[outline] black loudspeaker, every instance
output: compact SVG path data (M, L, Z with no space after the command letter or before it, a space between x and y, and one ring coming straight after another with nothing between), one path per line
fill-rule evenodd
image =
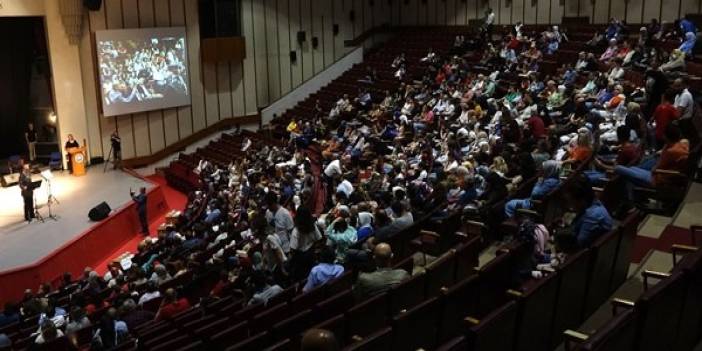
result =
M102 3L102 0L84 0L83 3L86 8L91 11L99 11L101 7Z
M88 215L91 221L99 221L104 219L108 217L111 211L110 207L106 202L102 202L90 210Z
M296 51L290 51L290 53L289 54L291 63L296 63L297 59L297 55Z
M304 31L298 31L297 34L297 42L301 44L302 43L306 41L306 32Z
M349 13L349 18L350 22L354 22L355 20L355 11L351 10Z
M318 37L312 37L311 42L313 48L316 49L318 47L319 43Z
M339 34L339 25L337 24L333 24L333 33L335 36Z
M201 38L234 37L240 35L240 20L239 1L233 0L200 0L198 3L200 34Z

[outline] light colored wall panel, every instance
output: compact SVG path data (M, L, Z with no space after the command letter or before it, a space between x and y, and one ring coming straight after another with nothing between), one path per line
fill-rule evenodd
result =
M82 76L86 116L88 125L90 154L93 156L105 156L109 150L109 143L104 143L105 139L102 136L104 130L114 130L115 126L113 119L107 119L102 117L100 113L98 82L95 77L96 70L94 56L93 40L90 34L84 35L80 45ZM104 6L98 11L91 11L86 14L87 25L91 31L105 29L105 21Z
M192 134L193 127L192 125L193 118L191 106L185 106L177 109L178 119L178 140ZM184 0L169 0L170 6L170 13L171 25L176 26L185 26ZM189 77L191 82L190 86L192 91L192 75L189 71ZM189 37L187 42L190 42Z
M252 11L252 0L243 0L241 4L241 9L243 14L248 14L243 16L242 21L242 32L247 39L246 42L246 48L247 56L243 63L243 76L245 107L245 113L257 113L257 98L256 94L257 90L257 83L255 73L254 29L253 20L251 15ZM291 32L297 32L297 28L291 28Z
M278 8L278 37L280 54L279 55L279 65L281 93L281 96L284 95L292 89L291 74L291 65L289 57L289 52L292 50L290 46L289 23L288 7L289 1L287 0L277 0Z
M231 63L227 62L222 62L217 65L217 94L219 106L219 120L235 116L233 113L231 90L231 71L230 73Z
M561 0L551 0L550 6L550 23L553 24L557 24L561 23L562 18L564 14L565 9L563 5L561 5Z
M303 60L302 51L296 39L296 33L301 29L299 8L301 0L289 0L290 6L290 11L289 15L290 23L290 30L288 34L290 39L291 49L297 52L297 61L291 64L291 71L292 75L291 79L293 88L302 83L302 74ZM246 66L245 68L245 75L246 73Z
M519 21L524 22L524 10L525 2L530 0L513 0L513 2L511 8L512 23L515 23Z
M436 23L439 25L447 25L448 23L447 15L448 1L443 0L436 3L436 9L437 7L436 14Z
M267 22L265 14L264 2L260 1L252 1L253 36L254 57L256 88L257 102L257 106L265 106L269 103L268 88L270 82L268 72L268 58L266 50L267 48L267 37L266 26Z
M596 23L606 23L609 19L609 12L610 0L597 0L594 6L594 16L593 21ZM649 4L647 0L647 7Z
M314 74L317 74L323 70L325 66L325 52L326 48L325 41L325 29L324 22L326 13L321 0L312 0L311 4L312 32L311 37L316 37L318 42L317 48L312 48L314 61L313 62L313 66ZM310 37L310 44L312 40Z
M233 107L234 115L241 116L246 114L245 109L244 87L243 80L243 65L240 63L231 63L231 75L232 95Z
M644 21L642 16L643 12L642 13L643 7L643 0L629 0L627 4L627 18L626 16L627 23L643 23Z
M302 60L301 59L302 73L302 82L312 77L314 70L314 55L311 43L312 33L311 0L300 0L300 9L299 13L300 19L300 30L306 32L306 41L301 44L298 44Z
M347 27L348 23L347 19L348 14L345 7L346 0L331 0L333 20L332 24L337 24L339 28L338 34L334 36L334 48L333 52L335 61L342 57L345 49L344 44L345 35L348 31Z
M421 17L422 13L426 13L427 19L427 24L432 25L438 25L437 16L437 8L439 4L439 1L433 1L431 2L427 0L425 1L420 0L418 6L418 11Z
M497 19L496 23L503 25L511 23L511 9L513 5L506 0L498 0L497 8L494 8L497 13ZM517 0L511 0L514 1L519 1Z
M401 25L427 24L427 20L426 11L422 12L418 10L420 0L410 0L408 4L403 0L398 0L400 3L402 13L401 14ZM422 16L417 15L421 12L424 15Z
M202 70L202 78L204 91L205 107L205 125L208 126L216 123L219 119L219 105L217 91L218 93L217 70L217 65L213 63L206 63L201 66Z
M681 0L680 13L680 17L684 16L688 14L694 14L699 13L700 9L700 4L699 0Z
M142 155L148 155L162 149L165 145L165 141L163 119L163 110L158 110L145 113L145 118L141 117L147 125L146 131L146 135L135 135L138 146L137 150L137 154ZM156 4L154 0L138 0L139 27L148 28L156 26L155 9ZM167 13L165 21L167 24ZM139 145L144 145L140 148Z
M549 13L550 5L550 0L538 0L537 7L538 5L537 11L537 15L536 20L537 18L537 24L548 24L550 21Z
M527 24L535 24L537 20L538 8L537 10L538 5L538 1L534 0L524 0L526 1L524 11L524 23Z
M278 25L278 12L277 10L278 2L274 0L266 2L264 7L266 22L266 41L267 59L268 85L267 83L269 99L273 101L277 100L281 95L280 76L280 59L281 53L279 44Z
M334 41L333 24L332 1L324 0L318 0L318 6L322 9L323 13L323 27L323 38L324 64L325 68L330 65L334 62Z
M660 20L660 9L661 1L665 0L645 0L644 9L644 21L647 22L654 18Z
M187 0L183 0L186 28L187 28L189 63L190 67L191 97L192 105L191 103L193 121L192 126L193 132L197 132L206 126L206 119L204 103L205 102L201 76L200 46L199 31L199 20L197 6L197 2Z
M680 2L680 0L663 0L663 6L661 12L661 20L664 21L672 22L678 18Z

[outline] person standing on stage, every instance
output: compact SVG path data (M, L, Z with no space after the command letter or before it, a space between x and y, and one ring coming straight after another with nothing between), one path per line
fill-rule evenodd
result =
M74 138L72 134L68 134L68 138L65 144L64 148L66 152L67 162L68 169L71 174L73 173L71 157L70 153L68 153L68 149L80 147L79 143Z
M112 133L111 138L111 144L113 155L113 169L121 168L121 138L120 138L117 130L116 130Z
M25 132L25 140L27 144L29 160L31 164L33 162L36 160L36 151L37 133L34 128L33 123L29 123Z
M35 218L34 208L33 191L31 176L31 171L28 163L24 163L19 179L19 185L21 190L21 194L23 198L24 206L24 217L27 222L31 222L33 218Z
M147 217L147 200L146 189L145 187L141 187L138 194L130 190L130 194L133 200L137 205L137 209L140 223L141 225L141 233L146 236L150 235L149 234L148 224Z

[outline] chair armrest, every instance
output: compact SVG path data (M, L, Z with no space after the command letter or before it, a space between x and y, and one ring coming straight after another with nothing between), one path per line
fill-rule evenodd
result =
M699 248L695 246L691 246L678 244L673 244L671 248L671 252L673 259L673 266L677 265L678 261L677 257L682 253L692 253L696 252Z
M541 214L540 213L536 211L528 209L517 209L517 211L516 212L523 215L527 215L537 217ZM531 200L533 202L538 201L540 200Z
M618 298L613 298L610 302L612 306L612 309L613 315L616 315L617 309L620 308L632 308L635 306L635 302L626 299Z
M702 233L702 225L691 225L690 228L691 241L693 245L697 245L696 240L696 234L701 233Z
M480 322L480 320L476 318L471 316L468 316L464 318L464 322L468 327L472 327L478 325Z
M506 289L506 294L512 297L519 298L521 298L523 295L523 293L517 290L512 289L508 289L507 291Z
M687 177L682 173L677 171L672 170L660 169L656 169L651 173L658 174L667 175L671 175L683 177Z
M641 274L643 278L644 282L644 290L648 290L649 285L648 284L648 278L658 279L661 280L669 277L671 275L668 273L661 272L649 270L644 270Z
M571 350L571 343L581 343L586 341L589 339L589 335L573 330L568 329L563 332L564 340L564 347L566 351Z

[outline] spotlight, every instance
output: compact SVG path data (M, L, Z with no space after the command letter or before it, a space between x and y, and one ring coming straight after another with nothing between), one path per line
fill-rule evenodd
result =
M48 120L53 124L55 124L57 119L55 112L51 111L48 116Z

